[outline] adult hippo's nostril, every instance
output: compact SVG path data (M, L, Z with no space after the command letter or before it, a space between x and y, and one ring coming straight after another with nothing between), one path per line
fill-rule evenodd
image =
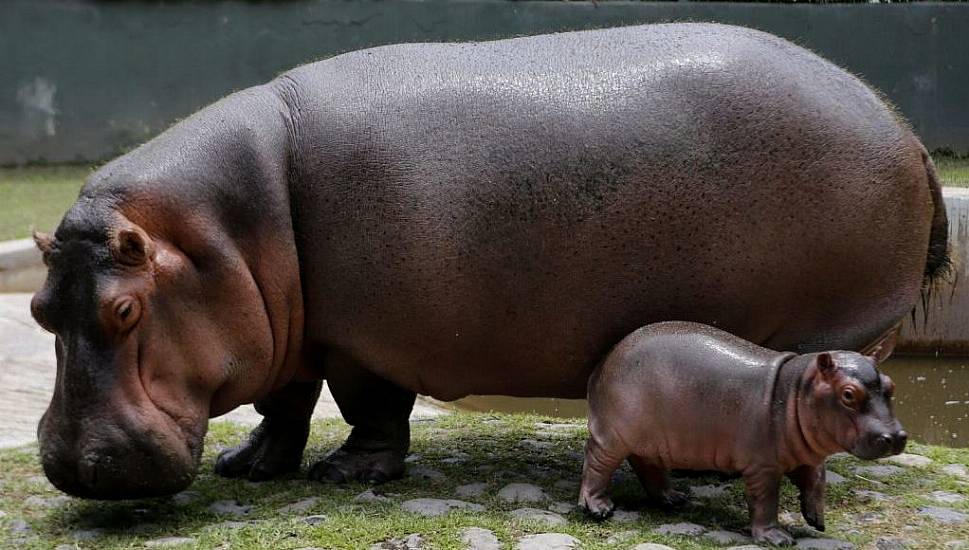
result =
M84 454L78 462L78 481L89 488L93 488L97 486L98 476L99 459L96 453L89 451Z

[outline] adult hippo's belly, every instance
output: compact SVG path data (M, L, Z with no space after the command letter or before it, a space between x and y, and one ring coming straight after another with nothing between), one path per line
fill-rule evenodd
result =
M872 342L911 309L922 281L934 207L920 143L869 88L838 68L797 47L761 32L715 25L666 25L566 34L480 44L402 45L357 52L285 74L283 95L295 105L301 170L294 186L294 221L303 272L308 336L328 348L338 349L380 376L412 390L448 400L472 393L583 397L588 373L611 346L637 327L660 320L685 319L711 324L772 348L799 351L860 348Z
M922 284L945 266L946 222L933 167L918 139L864 83L808 52L762 32L720 25L677 24L560 34L484 43L399 45L359 51L295 69L268 84L229 96L95 173L53 237L38 237L51 273L32 305L36 319L58 335L58 387L39 430L44 470L58 487L81 496L116 498L175 492L193 479L207 418L253 400L265 419L245 443L220 455L215 469L222 475L266 479L298 468L309 430L310 413L324 377L352 431L347 443L309 470L313 479L382 481L401 475L409 442L408 415L417 392L448 400L470 394L581 397L591 370L617 341L644 324L673 319L707 323L777 350L861 349L878 343L914 305Z

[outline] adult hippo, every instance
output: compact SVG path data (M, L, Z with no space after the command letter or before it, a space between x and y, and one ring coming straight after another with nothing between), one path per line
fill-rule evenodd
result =
M324 377L352 431L345 445L309 470L313 479L379 481L401 476L409 439L408 414L418 393L449 401L470 394L583 397L589 374L613 345L640 326L670 318L707 323L777 351L860 350L881 340L913 306L924 283L944 268L947 224L933 167L920 141L878 96L855 77L799 47L759 31L713 24L670 24L560 34L483 43L398 45L354 52L292 70L269 83L232 94L94 173L52 237L38 236L50 273L32 305L35 319L57 335L57 387L39 429L43 467L57 488L85 498L127 498L176 492L193 480L208 419L253 401L265 418L246 443L221 455L215 467L222 475L266 479L298 468L309 429L309 417Z

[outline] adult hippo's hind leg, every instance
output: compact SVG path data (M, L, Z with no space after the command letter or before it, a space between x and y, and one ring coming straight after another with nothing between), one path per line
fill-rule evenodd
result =
M346 422L353 427L345 443L311 468L309 477L318 481L339 482L356 481L379 483L402 477L404 472L404 459L410 447L409 418L417 393L402 388L374 374L347 357L334 355L327 358L325 369L327 384Z
M255 408L265 418L250 434L247 440L238 446L222 452L216 459L215 472L225 478L245 477L253 481L267 480L299 469L310 429L310 420L322 386L322 381L290 383L266 398L255 403Z

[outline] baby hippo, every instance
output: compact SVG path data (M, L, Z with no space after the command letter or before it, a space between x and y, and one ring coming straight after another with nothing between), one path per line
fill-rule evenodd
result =
M778 525L779 487L785 474L800 490L801 512L809 525L824 531L823 506L826 456L845 450L862 459L874 459L902 452L908 438L893 414L891 404L894 383L876 368L878 358L844 350L800 355L770 351L710 326L684 322L667 322L646 326L626 337L610 353L588 381L589 435L578 505L598 520L608 517L615 507L607 495L610 477L626 458L649 496L669 507L686 503L686 496L672 489L669 477L670 469L709 470L739 473L744 477L753 538L758 542L779 545L793 545L794 539Z

